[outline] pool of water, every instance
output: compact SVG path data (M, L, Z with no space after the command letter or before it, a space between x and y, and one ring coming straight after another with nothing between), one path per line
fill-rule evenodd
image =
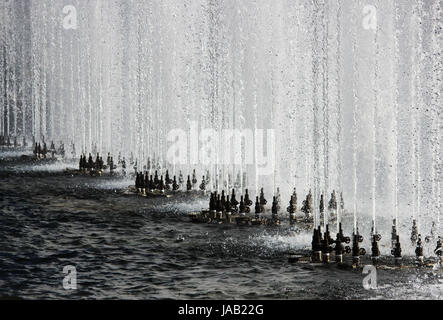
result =
M33 163L17 154L9 152L0 161L0 297L34 299L443 299L443 279L441 270L429 268L379 269L377 273L377 289L367 290L363 287L363 271L339 267L335 265L316 265L305 263L288 263L287 250L308 254L311 238L310 233L291 228L285 224L279 227L241 227L234 225L192 224L187 217L187 213L207 206L207 197L179 193L170 198L144 198L125 192L133 182L130 178L77 176L65 173L64 168L75 168L75 162ZM77 290L63 289L64 266L74 266L77 274ZM345 222L346 227L351 226L351 221Z

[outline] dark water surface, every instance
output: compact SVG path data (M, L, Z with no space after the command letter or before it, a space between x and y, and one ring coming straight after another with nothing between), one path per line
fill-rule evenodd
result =
M133 181L106 177L96 178L66 175L62 170L70 165L61 163L37 166L10 156L0 160L0 297L15 297L32 299L254 299L443 299L442 272L430 269L379 270L377 274L378 290L365 290L362 284L363 276L361 270L342 270L333 265L288 264L286 254L289 249L305 253L309 245L311 234L296 234L284 225L278 228L225 226L221 225L191 224L185 214L206 206L206 198L196 198L182 193L168 199L162 198L147 199L123 193ZM74 265L77 271L77 290L64 290L62 283L64 277L63 266ZM185 237L183 242L177 242L179 235Z

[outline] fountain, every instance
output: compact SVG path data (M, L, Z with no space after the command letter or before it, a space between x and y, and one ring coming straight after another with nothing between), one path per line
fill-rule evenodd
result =
M161 176L169 168L163 189L177 189L180 184L189 191L197 189L220 192L234 188L242 194L249 188L251 199L256 198L257 224L263 211L264 197L260 187L288 197L288 214L296 221L297 196L289 199L295 187L301 195L312 191L312 204L304 208L307 216L313 215L316 248L323 242L320 225L325 231L335 223L338 231L345 214L352 213L355 259L361 254L360 241L373 246L373 259L378 257L379 247L389 247L389 237L379 238L377 234L390 232L390 223L394 218L393 251L397 260L405 253L413 255L419 234L433 246L442 234L440 219L441 199L439 76L437 70L441 68L437 12L439 1L382 2L378 4L376 28L365 25L364 4L358 1L284 1L252 3L204 0L184 1L73 1L77 28L64 28L64 4L56 0L3 1L0 10L2 32L0 70L2 76L0 122L2 147L11 148L11 141L60 141L72 149L72 157L79 158L81 153L119 154L135 162L135 171L158 171ZM341 194L330 206L322 196ZM277 222L279 204L274 198L272 211ZM411 244L397 242L407 237L413 240ZM345 251L338 240L339 254ZM345 212L343 198L350 205ZM247 209L240 201L241 214ZM320 248L316 254L321 261Z

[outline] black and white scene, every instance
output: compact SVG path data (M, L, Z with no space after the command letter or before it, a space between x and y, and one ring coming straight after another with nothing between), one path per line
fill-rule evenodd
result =
M0 0L0 300L21 300L443 300L442 149L442 2L438 0ZM190 315L202 311L185 304L176 312ZM235 316L237 308L218 310ZM258 314L264 310L255 306L252 311Z

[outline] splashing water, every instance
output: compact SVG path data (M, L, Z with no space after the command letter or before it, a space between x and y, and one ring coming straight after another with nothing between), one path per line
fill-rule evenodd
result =
M251 3L201 0L173 1L72 1L76 16L76 28L65 28L63 4L56 0L35 0L26 2L2 2L0 10L1 46L0 72L2 76L0 122L1 135L50 140L76 145L77 152L95 149L128 157L132 152L140 165L155 157L163 169L173 167L173 173L197 168L197 174L221 175L224 181L246 173L249 182L241 188L249 188L257 194L262 186L269 192L279 187L282 194L289 195L295 186L301 194L313 190L315 225L321 224L318 207L321 194L328 195L334 190L342 192L354 216L354 226L384 216L406 221L417 218L422 233L429 233L432 222L437 222L437 230L441 235L440 224L441 199L439 77L437 70L441 69L438 38L440 1L376 2L376 30L367 27L363 1L284 1ZM200 156L186 150L186 158L195 157L198 162L181 164L167 160L171 142L168 137L172 130L179 129L186 135L187 144L202 144L201 138L190 135L191 121L198 123L197 135L206 128L214 129L219 138L213 141L216 162L200 164ZM252 146L253 163L223 163L223 129L253 130L252 141L242 141L242 152ZM260 138L260 129L274 129L275 162L269 173L260 173L262 164L258 160L266 151Z

